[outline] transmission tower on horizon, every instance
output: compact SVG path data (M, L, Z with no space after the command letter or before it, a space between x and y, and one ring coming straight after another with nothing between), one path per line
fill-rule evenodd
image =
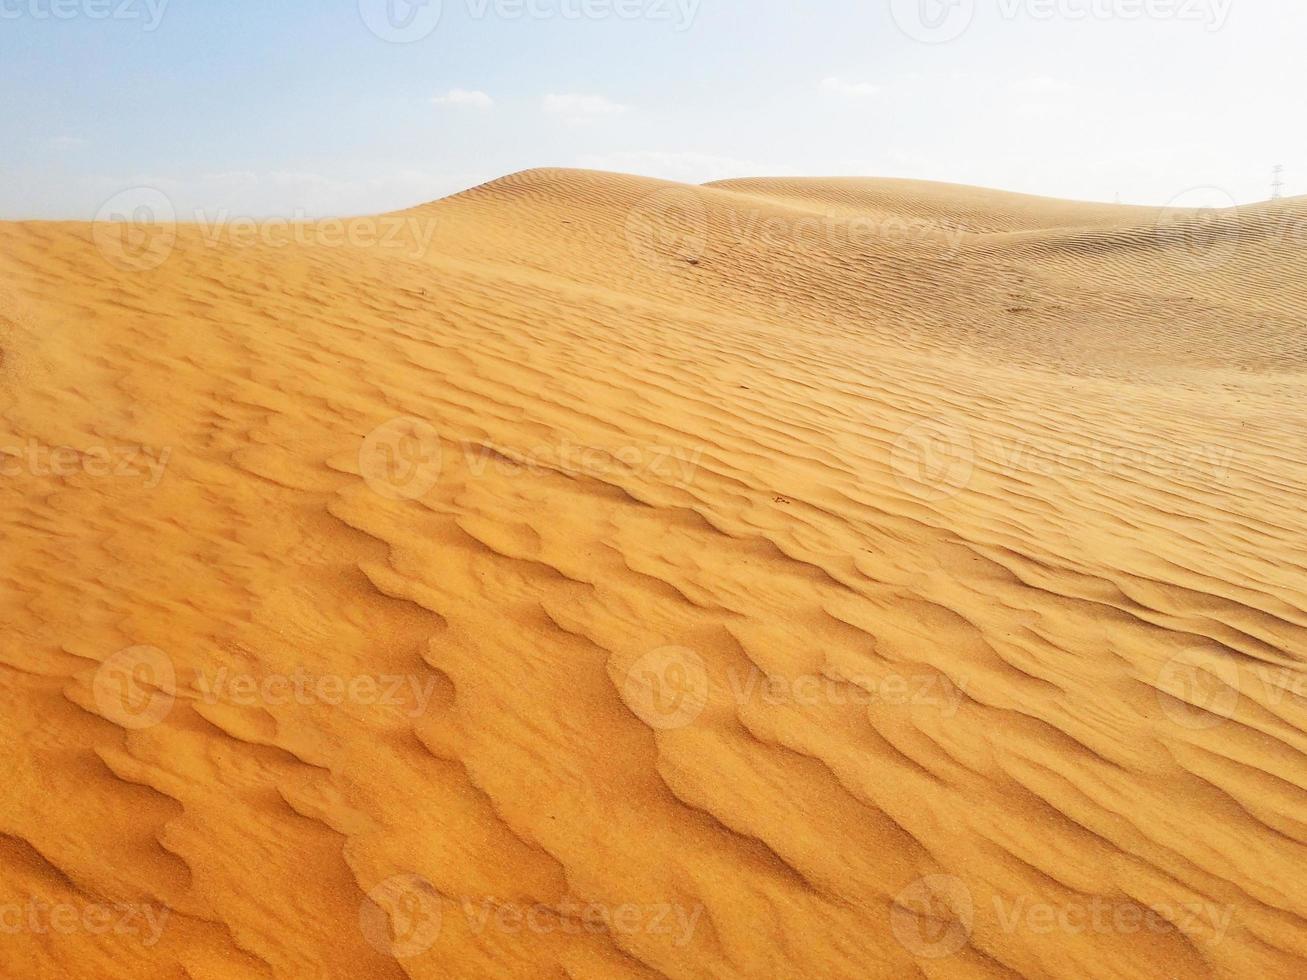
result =
M1273 169L1272 194L1271 201L1277 201L1282 199L1285 185L1283 179L1284 165L1276 165Z

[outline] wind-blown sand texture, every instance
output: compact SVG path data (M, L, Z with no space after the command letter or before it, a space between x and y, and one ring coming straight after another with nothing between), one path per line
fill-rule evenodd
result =
M765 179L693 187L599 172L524 172L400 215L283 229L0 223L0 504L4 517L0 651L0 974L7 978L437 978L1300 977L1307 974L1307 427L1307 206L1301 200L1212 214L1081 204L912 181Z

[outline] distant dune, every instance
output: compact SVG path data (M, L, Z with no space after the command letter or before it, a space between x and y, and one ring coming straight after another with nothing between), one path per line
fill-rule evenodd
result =
M0 788L0 975L24 978L616 978L1304 977L1307 960L1307 199L1215 212L1074 203L909 180L756 178L698 187L591 171L524 172L407 212L308 225L0 223L0 614L0 724L7 762Z

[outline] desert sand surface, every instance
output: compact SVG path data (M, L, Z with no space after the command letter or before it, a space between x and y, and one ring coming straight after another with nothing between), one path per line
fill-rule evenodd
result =
M9 978L677 978L1300 977L1307 974L1307 243L1304 199L1211 213L1083 204L908 180L759 178L695 187L594 171L529 170L400 214L299 226L0 223L0 513L0 724L7 762L0 788L0 975Z

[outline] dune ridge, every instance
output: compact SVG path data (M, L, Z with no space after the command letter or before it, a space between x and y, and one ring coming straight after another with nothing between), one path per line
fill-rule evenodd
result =
M307 227L293 244L194 226L136 230L72 223L0 223L0 496L6 516L0 718L11 760L0 803L0 900L4 972L17 977L1155 977L1297 977L1307 965L1307 767L1307 536L1303 534L1307 199L1218 214L1093 205L908 181L758 179L696 187L597 171L527 171L404 213ZM122 929L57 928L34 903L111 909Z

